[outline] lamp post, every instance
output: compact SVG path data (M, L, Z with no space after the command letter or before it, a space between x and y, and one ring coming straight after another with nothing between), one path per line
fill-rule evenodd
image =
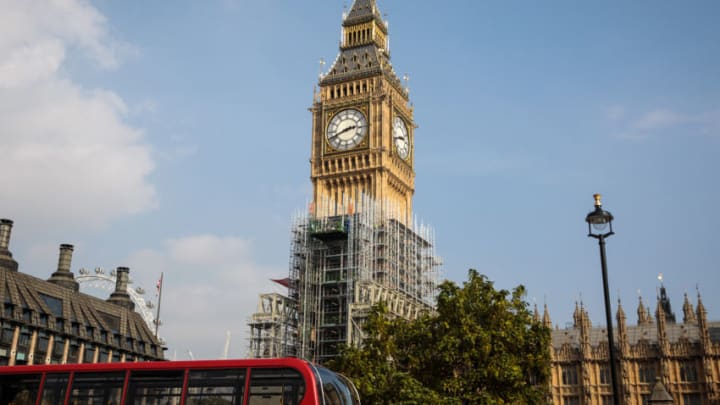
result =
M615 349L611 308L610 304L608 282L606 257L605 248L605 239L610 236L614 235L612 227L613 217L611 213L602 209L601 194L595 194L595 209L586 216L586 221L588 224L588 237L598 239L600 251L603 285L609 349L609 366L611 374L613 397L613 405L620 405L620 389L617 377L615 357Z

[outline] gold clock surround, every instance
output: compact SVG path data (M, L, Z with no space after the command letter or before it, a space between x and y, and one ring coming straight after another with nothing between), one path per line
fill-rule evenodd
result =
M368 105L352 105L348 106L341 106L325 112L323 129L324 149L325 154L340 154L362 149L368 149L368 140L372 127L368 115ZM327 135L333 118L345 111L349 111L350 110L356 110L362 114L365 121L366 128L365 133L359 143L346 149L339 149L334 147L330 142Z

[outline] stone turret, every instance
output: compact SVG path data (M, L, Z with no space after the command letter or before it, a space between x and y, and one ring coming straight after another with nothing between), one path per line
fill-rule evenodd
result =
M18 271L18 263L12 258L12 254L9 250L9 245L13 221L8 219L0 219L0 268L5 268L11 271Z
M618 328L617 334L618 338L618 344L620 348L621 353L626 353L628 350L626 316L620 300L618 298L618 307L616 317Z
M125 267L118 267L116 270L116 288L107 301L124 307L133 310L135 305L132 301L128 292L127 292L129 280L129 268Z
M662 383L670 383L670 362L669 358L670 354L670 343L668 339L666 327L666 315L662 304L659 297L658 299L656 311L658 345L660 350L660 367L662 375Z
M590 337L592 328L588 313L587 313L581 301L579 311L579 320L581 344L581 357L584 362L589 361L593 355ZM591 389L591 377L588 368L583 367L581 371L583 397L585 398L584 403L590 403L592 394Z
M650 311L645 307L641 296L640 296L637 310L638 318L638 325L648 325L652 323L652 318L650 315Z
M618 307L616 315L618 327L617 332L617 337L618 355L617 359L619 363L619 379L621 382L621 392L624 399L624 403L628 403L630 399L630 392L628 388L631 382L627 362L623 361L630 356L630 346L627 333L627 327L626 316L620 299L618 299Z
M580 328L581 342L583 349L587 356L590 356L591 352L591 347L590 336L592 325L587 312L584 308L581 302L579 312L579 318L578 322Z
M697 318L694 311L693 307L688 298L687 292L684 294L683 315L684 313L683 322L686 324L691 324L697 323Z
M708 349L712 347L712 341L711 343L707 322L707 312L702 301L701 297L700 292L698 292L697 305L697 320L700 331L700 339L703 347Z
M50 282L75 291L79 291L79 283L74 279L74 275L71 271L72 254L74 249L73 245L67 244L61 244L60 249L57 269L48 280Z
M582 316L581 310L579 305L577 301L575 303L575 309L573 315L573 326L577 328L581 326Z
M552 329L552 325L551 320L548 309L547 304L544 304L543 321L544 326L548 328L548 329Z

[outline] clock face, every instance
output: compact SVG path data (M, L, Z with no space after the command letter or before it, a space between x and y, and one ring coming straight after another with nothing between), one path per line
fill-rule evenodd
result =
M402 159L408 159L410 147L407 127L404 121L400 117L395 117L393 121L393 129L392 133L394 145L398 154Z
M328 126L326 135L328 143L336 150L347 150L356 146L363 140L367 132L367 122L364 115L360 111L353 109L346 109L336 114L331 120Z

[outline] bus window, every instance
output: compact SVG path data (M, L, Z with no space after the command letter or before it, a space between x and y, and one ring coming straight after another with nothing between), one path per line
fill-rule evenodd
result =
M316 372L319 377L318 379L322 388L322 394L326 405L353 405L360 404L359 396L353 384L343 376L335 373L321 366L315 366Z
M75 373L72 380L69 404L77 405L116 405L120 403L122 397L122 393L125 377L125 372L95 372L93 373Z
M0 381L0 404L17 405L34 405L36 401L41 375L3 375Z
M180 403L181 396L184 378L184 370L173 370L169 371L136 371L131 373L128 391L127 393L126 404L151 405L176 405Z
M290 368L273 368L261 369L251 369L249 400L248 405L296 405L300 403L305 391L305 384L303 379L299 372Z
M69 378L69 373L65 373L63 374L47 374L43 386L41 405L63 405Z
M226 369L224 370L190 370L189 375L188 388L186 396L185 405L191 405L221 404L234 405L242 405L244 392L246 369Z

